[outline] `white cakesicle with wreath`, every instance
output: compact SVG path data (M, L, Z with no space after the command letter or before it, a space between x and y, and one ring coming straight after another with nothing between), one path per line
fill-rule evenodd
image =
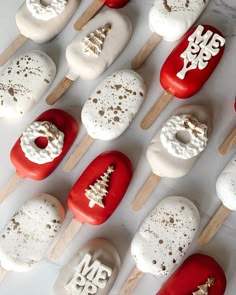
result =
M208 138L211 132L211 118L209 112L204 106L198 105L188 105L177 109L174 113L161 127L151 141L146 154L148 162L151 168L152 172L138 193L132 204L132 208L136 211L140 210L162 177L173 178L177 178L185 176L192 168L199 157L206 147L208 142Z
M12 55L16 52L18 48L22 46L27 39L31 39L33 41L37 43L44 43L49 41L61 32L78 8L81 0L26 0L20 7L16 14L16 23L20 33L18 36L10 45L0 56L0 65L5 64Z

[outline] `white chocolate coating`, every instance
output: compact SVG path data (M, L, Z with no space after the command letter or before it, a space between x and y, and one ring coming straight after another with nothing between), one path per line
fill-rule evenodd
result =
M198 155L189 159L184 159L171 155L163 145L160 138L161 128L153 138L147 150L146 156L153 173L162 177L176 178L181 177L187 174L191 170L198 158L201 154ZM197 105L189 105L177 109L174 115L178 115L187 114L193 115L201 124L206 124L208 128L208 132L207 136L209 137L211 126L211 121L210 116L207 110L203 106ZM181 142L188 142L188 136L184 133L179 133L177 139Z
M86 128L89 135L94 139L107 140L111 140L120 136L130 125L143 103L146 92L145 84L141 76L139 76L136 72L129 70L121 70L110 75L97 86L86 102L82 110L81 117L83 123Z
M1 266L8 271L14 270L13 271L21 272L30 270L32 266L43 258L60 228L64 218L64 209L59 201L51 195L45 194L40 194L40 195L28 201L18 210L0 233L0 256Z
M81 294L88 295L92 294L101 295L107 295L111 289L115 281L119 271L121 262L117 251L113 245L108 241L104 239L95 239L90 241L82 248L81 248L75 258L68 264L63 267L54 285L52 294L57 295L68 295ZM75 277L79 277L78 281L80 285L77 290L74 288L73 277L75 281ZM85 256L90 256L91 259L87 265L82 263L84 261L88 261ZM86 290L90 289L94 291L90 293ZM74 291L68 292L67 289L69 289ZM82 264L84 267L80 268ZM90 265L91 267L90 272L89 269ZM78 269L82 269L80 271ZM97 271L95 275L96 269ZM85 293L78 293L83 292Z
M16 15L16 23L19 29L21 34L28 38L37 43L41 43L48 42L61 32L77 9L80 3L80 0L68 0L63 12L52 18L53 19L45 20L38 19L32 15L31 11L28 9L26 3L22 4L18 11ZM43 3L49 5L53 1L49 0L44 0Z
M231 210L236 210L236 153L231 159L227 165L225 167L217 179L216 184L216 191L218 196L222 202L224 206L230 209Z
M173 42L179 40L188 30L194 23L206 7L208 0L196 0L192 1L180 0L171 0L165 1L159 0L155 0L153 6L150 11L149 16L149 26L151 31L154 32L163 37L164 40Z
M79 77L83 79L91 80L99 77L114 61L120 54L130 40L132 29L131 23L127 17L114 10L110 9L98 14L83 27L69 45L66 50L66 57L69 68L69 72L67 76L70 80L75 80ZM106 24L109 24L111 28L107 33L103 43L102 49L100 55L89 54L85 51L84 44L84 38L98 29L102 29Z
M200 222L200 216L198 210L192 202L184 197L172 196L161 200L157 206L144 221L132 240L131 247L131 253L136 263L137 268L144 273L150 273L154 275L161 276L169 274L182 259L195 236Z
M50 57L42 51L36 50L32 50L13 59L10 64L3 69L0 74L0 117L18 117L22 116L33 107L44 94L54 80L56 73L56 66Z

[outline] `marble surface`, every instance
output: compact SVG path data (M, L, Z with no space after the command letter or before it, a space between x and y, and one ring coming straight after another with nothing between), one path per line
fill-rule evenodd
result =
M130 253L130 243L135 232L146 215L162 198L173 195L180 195L191 199L197 206L200 211L201 219L199 234L219 206L221 201L216 197L215 182L217 177L235 151L233 150L225 156L219 156L217 149L225 136L235 125L235 116L233 105L236 92L236 4L235 0L210 0L207 8L200 18L197 23L206 23L218 27L226 38L226 47L224 55L216 70L201 90L188 100L173 100L150 129L146 131L141 130L139 126L141 120L146 113L162 92L159 82L159 71L165 59L176 44L163 41L144 65L138 72L144 77L148 87L148 94L145 102L130 128L120 137L110 142L97 141L91 148L72 173L66 175L62 170L63 164L68 156L48 178L42 181L33 181L26 178L21 184L0 208L0 229L4 227L7 221L23 202L39 192L49 193L59 198L66 207L66 200L71 187L91 160L101 152L112 149L116 149L123 152L131 159L134 169L133 179L125 197L120 205L113 215L105 224L96 227L85 224L68 248L61 259L56 263L49 262L46 258L35 266L32 271L24 273L9 273L0 285L0 295L12 295L16 293L20 295L49 295L61 267L73 257L79 248L92 238L101 237L107 238L113 242L120 254L122 261L122 269L110 294L117 295L120 288L135 265ZM130 204L141 186L151 171L145 156L145 152L150 141L158 128L171 114L179 106L198 103L205 105L211 110L213 122L213 130L208 146L188 175L179 179L162 179L143 209L138 214L131 211ZM134 27L133 35L126 49L110 68L98 79L93 81L78 80L55 106L67 111L77 118L80 125L80 112L83 104L98 83L108 75L116 70L130 67L130 61L136 52L151 34L147 23L148 13L153 1L130 0L129 4L120 10L130 17ZM196 252L212 255L220 264L224 268L228 283L225 295L235 295L236 283L236 215L233 211L219 231L209 244L203 247L199 247L195 239L186 256ZM0 128L0 169L1 173L0 186L2 186L14 172L9 156L9 152L15 141L29 123L39 114L50 107L45 104L45 96L24 118L13 120L1 119ZM57 74L55 82L51 88L57 84L67 72L67 67L64 54L66 46L76 34L72 25L92 0L82 0L79 9L63 32L52 41L45 44L37 45L29 40L17 53L22 53L30 49L41 49L51 56L57 65ZM1 53L18 34L18 30L15 24L15 14L22 0L0 1L0 51ZM155 277L146 273L132 294L155 294L168 277ZM86 133L85 128L81 125L78 137L70 153ZM68 213L66 218L65 225L71 220L72 214Z

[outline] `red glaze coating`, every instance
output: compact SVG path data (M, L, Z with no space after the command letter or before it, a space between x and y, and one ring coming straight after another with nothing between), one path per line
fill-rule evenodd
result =
M48 121L52 123L60 130L64 133L64 145L61 154L57 157L51 162L43 164L34 163L27 159L24 154L21 148L20 143L20 137L16 142L11 151L10 156L12 162L16 169L18 175L23 178L30 178L36 180L41 180L45 178L52 173L55 168L57 167L68 151L73 143L78 133L78 125L75 119L69 114L61 110L57 109L51 109L44 112L38 117L33 121Z
M236 97L235 100L234 105L235 113L236 111Z
M225 291L226 287L226 278L223 270L215 260L211 257L206 255L200 254L194 254L187 258L183 263L167 281L156 295L189 295L194 292L198 291L198 286L206 283L209 277L214 277L215 279L214 285L208 289L208 295L223 295Z
M122 153L118 151L109 151L101 154L94 159L84 171L73 187L69 195L68 202L68 207L74 214L75 219L82 223L86 223L94 225L98 225L104 223L111 215L115 210L121 201L128 187L132 177L132 165L129 159ZM105 172L110 165L114 166L114 172L111 174L109 184L107 195L103 198L104 208L96 205L92 208L89 207L89 199L85 195L85 189L88 189L90 185L94 184L99 177Z
M129 0L103 0L106 6L110 7L108 8L112 8L116 9L121 8L125 6Z
M195 94L204 84L210 76L219 62L223 54L224 50L224 46L220 48L220 52L216 55L211 57L206 68L201 70L197 68L187 72L185 78L182 80L175 75L183 68L184 62L183 58L179 56L185 51L189 43L188 38L195 30L198 27L196 26L189 30L188 32L170 54L163 65L161 69L160 76L160 82L163 88L178 98L187 98ZM222 34L215 28L209 25L203 25L204 29L203 33L209 30L222 36Z

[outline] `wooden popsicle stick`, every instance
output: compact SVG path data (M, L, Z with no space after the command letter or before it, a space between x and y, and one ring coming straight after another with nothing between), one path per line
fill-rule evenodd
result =
M23 179L16 173L15 173L0 190L0 204L13 192Z
M91 137L87 134L82 140L78 146L66 162L63 169L64 172L70 172L77 164L89 148L92 144L94 142L94 138Z
M163 38L156 33L153 33L150 38L143 47L134 58L132 61L131 66L133 70L135 70L139 68L145 61L157 46L162 39Z
M56 103L59 99L70 87L73 83L74 81L66 77L64 77L54 89L48 96L46 99L46 103L49 105L52 105Z
M144 184L134 200L133 201L131 205L133 211L139 211L143 206L148 199L152 192L160 181L160 176L157 175L153 173L151 173Z
M7 274L8 271L4 269L1 267L0 268L0 282L3 281L3 280Z
M3 66L14 54L25 42L28 38L21 34L18 35L18 36L7 48L0 56L0 66Z
M228 153L236 143L236 126L228 135L219 147L218 150L220 154L224 155Z
M204 245L208 243L216 233L219 229L222 224L223 224L225 220L231 212L231 210L222 204L210 221L200 235L198 239L198 243L201 245Z
M161 96L159 99L152 107L143 119L140 125L142 129L146 129L150 128L161 112L163 111L173 98L174 95L170 93L167 91L165 91Z
M138 269L135 267L122 287L119 293L119 295L126 295L131 294L134 289L137 285L140 280L143 276L143 272L142 272Z
M51 252L49 256L49 258L51 261L55 261L62 255L64 251L75 236L81 227L82 225L82 223L78 222L74 217L67 227L65 231L64 231Z
M81 30L81 29L89 20L93 18L96 13L103 7L105 1L99 0L94 0L91 4L80 17L74 24L74 29L77 30Z

